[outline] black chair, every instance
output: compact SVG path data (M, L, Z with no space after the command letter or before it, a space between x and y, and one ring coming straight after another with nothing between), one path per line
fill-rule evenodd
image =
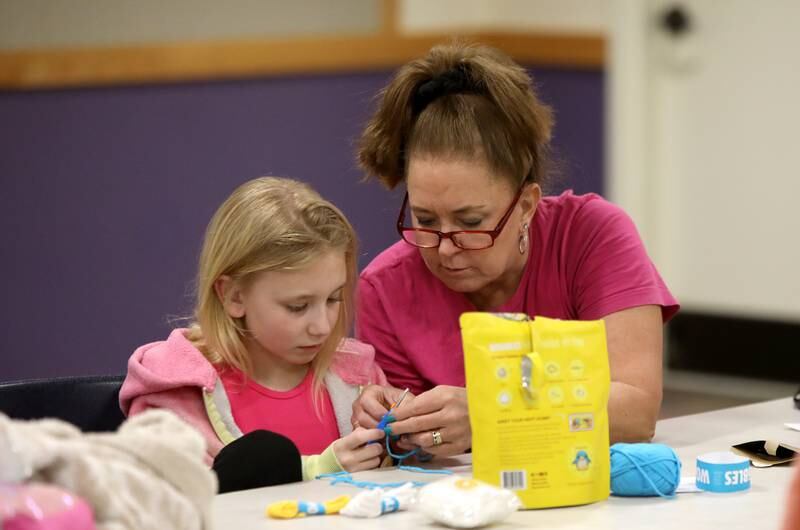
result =
M37 419L47 417L53 417L72 423L84 431L92 432L116 430L125 418L120 409L118 399L120 388L125 375L109 375L107 376L83 376L19 381L0 383L0 411L13 419Z

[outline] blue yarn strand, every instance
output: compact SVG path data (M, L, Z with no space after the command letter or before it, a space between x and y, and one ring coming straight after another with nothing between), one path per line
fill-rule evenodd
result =
M454 474L452 471L444 469L427 469L415 466L399 465L397 469L401 470L419 473L429 474L433 474L450 475Z
M393 482L383 483L368 481L356 481L349 472L339 472L339 473L323 474L316 477L317 479L332 478L330 485L345 484L364 489L375 489L379 488L386 489L400 487L409 482L411 482L416 487L426 486L427 482L413 481Z
M385 444L388 455L397 460L402 461L416 454L419 450L419 448L416 448L406 453L398 454L393 453L390 447L390 436L387 434L385 438Z
M327 473L318 475L315 479L332 479L330 485L342 484L346 484L365 489L390 488L396 488L410 482L416 487L421 487L428 484L427 482L416 481L410 481L387 483L382 483L367 481L356 481L348 471L340 471L333 473ZM451 475L454 473L449 470L431 470L413 466L399 465L398 469L411 472L430 474L442 474ZM390 447L390 437L387 433L385 440L386 449L388 454L393 458L402 462L404 460L418 453L419 447L413 450L402 454L393 454Z

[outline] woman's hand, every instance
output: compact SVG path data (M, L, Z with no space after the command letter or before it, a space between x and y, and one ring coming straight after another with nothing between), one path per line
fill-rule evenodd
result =
M372 429L377 425L390 406L398 400L403 393L403 390L391 387L387 387L376 385L370 385L364 389L358 398L354 401L352 407L353 413L351 420L353 427L362 427ZM412 401L414 396L407 394L402 403L403 408Z
M381 460L380 456L384 451L382 443L367 443L369 442L382 440L386 434L382 431L377 429L368 429L358 428L346 436L333 443L333 451L339 463L344 470L350 472L362 471L379 467Z
M448 456L461 454L471 447L471 430L469 421L466 389L461 387L447 386L438 386L417 396L412 400L405 401L392 412L396 421L390 424L392 434L403 435L398 445L405 449L420 447L430 454L441 456Z

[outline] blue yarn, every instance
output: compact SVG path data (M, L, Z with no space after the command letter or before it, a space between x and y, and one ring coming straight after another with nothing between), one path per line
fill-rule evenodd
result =
M401 470L419 473L430 474L453 475L453 471L444 469L427 469L419 467L414 466L398 465L398 469Z
M395 454L391 451L390 444L390 436L391 435L387 434L385 439L385 443L387 454L397 461L402 461L416 454L419 450L419 448L416 448L406 453L399 454Z
M340 472L317 475L316 479L324 479L328 478L332 479L330 485L343 484L351 485L358 488L369 489L385 488L386 489L400 487L409 482L413 483L414 487L421 487L428 484L426 482L414 481L394 482L382 483L367 481L356 481L351 474L345 471Z
M661 444L635 443L637 444L618 443L610 447L611 465L611 493L618 496L650 496L673 497L680 481L681 462L671 447Z
M319 479L332 479L330 484L334 485L342 483L365 489L388 488L394 488L399 487L410 481L391 483L380 483L368 481L356 481L348 471L340 471L340 472L321 474L314 478ZM411 472L431 474L442 474L451 475L454 473L449 470L431 470L413 466L399 465L398 469ZM392 453L390 446L390 435L387 433L385 441L387 452L390 456L397 460L401 461L418 453L419 447L413 450L399 455ZM411 481L415 487L420 487L428 484L425 482Z

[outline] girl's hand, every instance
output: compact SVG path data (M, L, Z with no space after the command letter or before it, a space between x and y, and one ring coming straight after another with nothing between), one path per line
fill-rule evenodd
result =
M392 434L403 435L398 446L404 449L422 448L428 453L440 456L448 456L461 454L471 447L471 431L468 412L466 389L461 387L447 386L442 385L425 392L396 408L393 412L396 421L390 424ZM442 443L436 444L437 439Z
M353 413L351 420L353 427L373 428L377 425L392 403L398 400L403 393L403 390L391 387L387 387L376 385L371 385L366 387L352 405ZM412 401L413 396L409 393L404 399L399 409L405 407Z
M353 472L376 468L380 465L381 460L380 455L385 451L381 442L386 435L383 431L376 429L369 429L357 428L353 432L333 443L333 451L341 467L346 471ZM376 441L379 443L367 444L372 441Z

